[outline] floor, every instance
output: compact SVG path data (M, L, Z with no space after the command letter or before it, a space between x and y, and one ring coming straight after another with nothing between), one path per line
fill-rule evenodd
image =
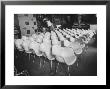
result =
M57 62L56 60L52 62L52 68L50 67L51 65L49 64L51 64L49 60L44 57L39 57L32 54L30 56L24 52L20 52L16 50L15 51L15 57L14 62L16 69L17 67L18 72L20 72L24 70L27 70L29 74L29 76L69 76L67 75L76 76L97 76L97 49L94 47L89 46L86 52L85 52L79 57L77 61L79 62L77 64L77 62L73 65L69 66L69 72L68 70L68 66L66 64Z

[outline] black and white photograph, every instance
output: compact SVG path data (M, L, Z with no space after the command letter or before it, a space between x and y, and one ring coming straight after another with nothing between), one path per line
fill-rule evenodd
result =
M97 14L14 14L14 68L14 76L97 76Z
M5 8L5 28L4 32L5 40L1 39L5 42L2 48L5 46L5 63L5 85L98 85L96 84L102 85L106 84L106 5L92 4L86 3L86 5L83 3L78 4L72 3L67 3L65 2L62 4L58 2L54 3L50 2L50 3L43 2L29 3L25 3L25 6L22 1L21 5L7 5Z

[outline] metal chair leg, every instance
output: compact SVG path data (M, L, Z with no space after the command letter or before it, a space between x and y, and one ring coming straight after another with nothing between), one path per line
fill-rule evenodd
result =
M68 64L68 76L70 76L70 66Z

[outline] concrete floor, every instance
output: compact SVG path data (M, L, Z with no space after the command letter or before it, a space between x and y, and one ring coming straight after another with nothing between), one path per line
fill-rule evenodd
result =
M56 70L58 63L57 61L53 61L53 65L51 71L50 68L50 61L47 59L43 57L40 57L40 58L34 55L31 55L30 57L30 61L29 59L29 55L25 53L16 51L15 54L15 59L14 63L18 71L20 72L24 70L27 70L30 76L67 76L69 74L68 72L68 68L67 70L68 66L66 64L60 63L59 64L57 71L56 73ZM89 46L86 53L85 51L79 59L78 67L76 62L75 64L70 66L70 74L72 76L97 76L97 49L93 47ZM18 52L18 56L16 58L16 56ZM41 68L40 65L40 61L41 63Z

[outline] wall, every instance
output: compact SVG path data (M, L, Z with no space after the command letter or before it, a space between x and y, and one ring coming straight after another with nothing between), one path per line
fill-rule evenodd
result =
M18 16L19 24L21 32L21 35L28 36L30 36L35 33L35 30L37 30L37 22L35 16L34 18L32 14L23 15L25 14L19 14Z

